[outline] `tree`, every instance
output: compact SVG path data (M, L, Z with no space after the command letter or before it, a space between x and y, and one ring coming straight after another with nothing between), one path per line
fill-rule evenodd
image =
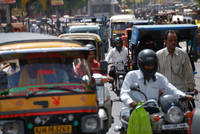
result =
M199 4L200 7L200 0L196 0Z

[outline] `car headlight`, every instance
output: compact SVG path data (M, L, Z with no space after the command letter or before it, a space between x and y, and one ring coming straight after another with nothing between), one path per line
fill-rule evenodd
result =
M88 116L84 116L82 119L82 131L85 133L98 132L100 129L99 125L100 127L100 121L97 115L86 115Z
M4 134L24 134L24 126L22 121L1 121L0 126L1 129L0 132Z
M178 123L182 121L184 117L184 113L183 112L180 108L176 106L172 106L167 112L166 119L168 122L173 123Z

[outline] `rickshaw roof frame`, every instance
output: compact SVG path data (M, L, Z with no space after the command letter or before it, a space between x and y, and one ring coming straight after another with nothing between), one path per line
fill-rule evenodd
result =
M25 41L23 42L29 41L44 40L42 41L49 40L56 40L57 38L57 40L61 39L55 36L43 34L34 33L26 32L12 32L10 33L0 33L0 46L4 44L9 44L10 41L10 43L13 42L21 42Z
M46 35L34 33L25 33L22 32L18 33L0 33L0 55L16 54L33 53L41 53L54 52L61 52L80 51L84 51L88 52L90 50L86 47L84 47L84 45L78 42L70 40L62 39L55 36Z
M164 25L162 24L160 25L134 25L132 29L131 42L131 44L136 45L138 41L139 37L139 31L160 31L175 30L193 29L197 29L198 27L197 25L189 24L164 24Z
M125 22L129 23L130 21L135 19L135 16L130 14L121 14L119 15L114 15L111 17L110 18L110 22L113 23L121 22Z
M99 35L98 34L90 33L69 33L65 34L62 34L58 37L66 39L70 39L75 40L73 39L77 40L79 39L86 40L95 40L97 42L101 42L101 39Z

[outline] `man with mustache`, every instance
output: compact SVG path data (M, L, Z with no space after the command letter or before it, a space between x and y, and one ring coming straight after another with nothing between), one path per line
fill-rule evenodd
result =
M198 93L197 89L195 89L195 83L193 71L191 63L188 55L185 51L180 48L177 47L178 41L177 35L175 31L171 30L170 30L166 32L165 35L164 41L166 45L166 47L156 52L158 59L158 71L167 77L170 83L171 83L176 87L181 90L186 92L189 91L195 91L195 93Z

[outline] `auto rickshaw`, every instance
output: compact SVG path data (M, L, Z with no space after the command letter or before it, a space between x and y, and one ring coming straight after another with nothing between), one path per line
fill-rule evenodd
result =
M96 22L91 22L93 23L69 23L67 24L67 28L66 33L93 33L99 35L101 39L102 45L102 50L103 52L107 51L108 47L107 43L106 42L105 31L106 33L105 28L103 24L100 24Z
M98 110L96 97L96 93L94 89L94 82L92 78L85 59L89 51L90 50L79 43L52 36L33 33L22 33L0 33L0 64L1 62L0 81L1 86L0 93L0 133L7 134L66 134L73 134L98 133L100 129L101 125L98 115ZM79 77L73 68L81 61L82 67L80 70L84 75L84 79Z
M109 48L110 46L114 47L114 46L113 42L112 42L115 37L117 36L122 37L120 36L125 35L125 29L129 27L127 26L132 22L130 21L136 20L134 15L132 14L122 14L118 15L114 15L110 17L109 28L108 27L109 33L108 38Z
M93 44L96 48L96 60L99 61L103 59L105 54L103 53L102 48L102 44L100 36L96 34L92 33L71 33L67 34L62 34L58 37L62 38L76 41L80 42L85 45L89 44Z
M137 69L137 56L139 52L143 49L148 48L152 49L155 51L157 51L165 47L164 42L164 35L166 31L170 30L174 30L177 32L178 36L178 46L182 46L188 54L189 55L194 71L194 62L199 58L197 46L197 39L196 35L197 29L198 28L196 25L188 24L166 24L164 25L137 25L133 26L132 31L131 40L131 44L130 42L129 47L131 50L133 65L133 69ZM152 41L153 46L141 45L146 41Z
M103 126L101 129L102 131L100 132L105 133L109 130L113 121L112 116L112 100L111 100L108 88L103 84L105 84L109 81L107 76L107 72L105 70L105 73L98 72L100 73L95 73L92 75L95 80L96 80L97 98L99 100L103 100L101 104L99 103L98 109L99 108L98 112L101 122L103 122ZM60 38L69 39L80 42L85 45L90 44L95 46L96 48L96 60L101 63L105 63L103 60L104 53L103 55L102 51L101 40L99 36L97 34L87 33L72 33L70 34L63 34L59 36ZM98 70L98 68L97 68L94 70ZM106 81L104 82L101 81ZM107 62L106 63L107 65Z

